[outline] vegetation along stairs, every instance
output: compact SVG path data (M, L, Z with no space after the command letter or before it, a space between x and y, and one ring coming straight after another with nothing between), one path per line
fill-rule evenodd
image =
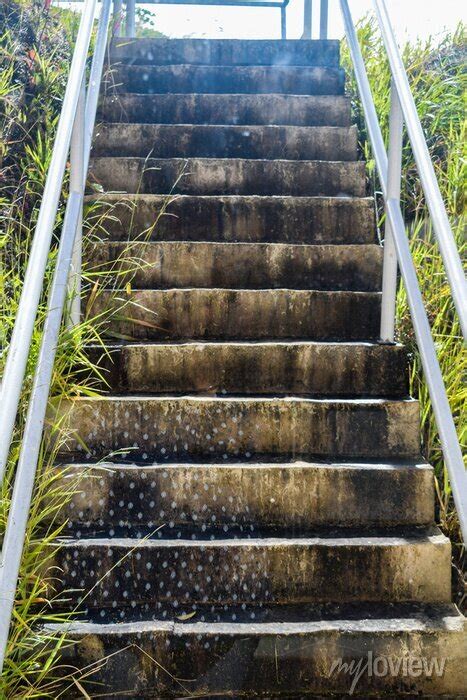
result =
M373 657L447 660L444 672L359 674L355 695L463 695L463 618L451 603L450 542L434 525L433 469L421 458L418 403L408 395L406 354L402 346L379 344L382 250L377 241L373 200L366 196L365 164L357 158L357 131L352 125L336 41L127 40L111 45L112 89L103 93L89 176L104 189L97 211L112 210L91 253L97 265L141 260L124 295L104 292L95 301L98 312L111 309L107 330L112 350L106 366L112 391L99 398L79 398L58 408L73 434L59 454L68 479L87 474L65 512L68 535L55 558L62 571L58 594L68 591L69 607L81 604L83 612L67 633L79 642L67 650L70 663L88 669L88 692L100 697L273 696L347 694L355 677L336 665Z

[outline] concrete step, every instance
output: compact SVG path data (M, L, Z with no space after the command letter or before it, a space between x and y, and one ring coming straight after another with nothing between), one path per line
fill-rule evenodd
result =
M109 89L106 94L125 93L155 94L166 93L258 94L331 95L344 95L345 72L339 68L296 66L212 66L181 64L160 66L136 65L117 65L113 71Z
M180 124L219 124L325 126L348 127L351 123L350 98L343 96L318 96L273 94L263 95L241 94L142 94L123 93L114 96L102 97L99 109L99 120L107 122L124 122Z
M382 248L378 245L331 246L252 243L154 242L132 243L106 241L91 245L88 254L88 263L93 271L103 270L115 276L127 274L133 288L206 287L249 289L265 289L291 287L297 289L371 291L380 291L382 282Z
M86 669L87 677L82 682L91 694L94 688L106 687L109 697L124 696L129 687L136 696L153 699L216 695L220 697L284 697L295 693L299 698L305 695L347 697L352 693L356 697L467 697L465 620L453 605L398 605L390 606L298 606L294 609L271 607L229 610L219 615L196 613L187 619L147 617L141 621L116 623L75 622L65 628L53 624L45 628L51 632L65 632L68 639L80 640L79 645L65 645L65 664Z
M157 344L125 344L108 347L108 354L103 354L101 346L88 347L87 353L102 370L111 390L118 393L182 393L268 395L284 394L347 397L367 396L408 397L408 373L406 352L402 346L369 344L289 342L256 342Z
M162 526L162 535L191 524L195 532L216 532L254 536L256 531L279 529L305 533L317 527L383 527L401 525L430 525L434 520L433 469L425 463L317 463L294 461L282 463L190 463L138 465L121 463L73 464L60 466L62 487L73 494L60 514L59 521L68 523L64 534L78 537L94 533L108 537L116 535L135 538Z
M159 124L112 123L99 125L95 134L93 145L93 156L123 156L169 158L175 157L180 158L204 157L209 158L248 158L306 160L356 161L357 157L357 134L356 127L249 126L219 125L177 125Z
M129 293L102 290L94 299L89 313L104 314L102 331L108 337L129 339L176 340L236 340L287 339L362 341L373 341L379 338L380 308L380 294L372 292L325 291L281 289L251 290L190 288L190 289L133 290Z
M226 65L279 65L324 66L339 67L339 41L296 40L278 41L268 40L165 39L142 39L113 39L110 48L110 63L157 65L175 64Z
M412 602L439 603L451 602L451 548L449 540L436 528L410 528L395 534L366 532L342 534L331 531L304 537L264 537L236 538L221 536L217 539L181 539L175 534L171 539L93 538L64 540L54 556L54 564L61 572L60 579L55 582L58 597L69 589L81 589L89 593L84 604L86 608L129 608L147 604L153 609L164 603L176 609L181 605L201 604L208 605L274 604L375 602L380 603Z
M411 400L366 399L256 398L227 398L199 396L110 396L62 401L51 414L63 420L64 429L70 430L70 438L59 447L61 456L66 460L72 456L90 459L104 459L115 453L140 460L200 460L208 458L237 459L260 458L265 455L280 457L314 456L327 459L419 459L420 447L418 402Z
M365 193L365 164L359 161L351 162L307 161L244 159L173 158L169 159L120 157L98 157L91 160L90 180L98 183L107 191L148 194L243 195L255 195L329 196L363 197Z
M166 241L178 240L224 242L272 242L302 244L371 244L376 242L374 212L374 200L370 198L323 197L194 196L180 195L174 197L155 195L132 195L105 194L98 197L91 196L86 199L93 208L88 218L91 225L96 224L93 234L122 241L132 239Z

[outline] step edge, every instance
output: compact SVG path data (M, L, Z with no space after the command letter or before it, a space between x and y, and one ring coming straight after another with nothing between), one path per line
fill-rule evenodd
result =
M61 405L69 405L74 403L121 402L130 402L143 401L150 402L181 401L223 403L256 403L260 402L290 404L298 403L317 404L358 405L365 405L378 406L407 404L408 405L419 404L418 400L412 397L393 398L389 397L349 398L335 398L331 397L325 398L311 398L291 396L282 397L260 396L252 398L247 396L237 396L227 397L207 395L189 394L181 396L175 396L171 394L151 395L123 395L97 396L81 396L61 400Z
M191 635L200 633L226 635L237 633L244 635L247 631L253 636L268 634L292 635L303 632L317 633L334 632L342 629L343 634L367 633L372 635L379 630L383 634L390 636L399 631L394 625L399 625L402 635L408 632L445 633L463 633L466 624L465 618L453 603L452 610L439 611L433 606L434 617L427 621L415 613L411 616L397 617L397 606L394 617L371 619L364 618L355 620L346 618L329 620L289 622L189 622L181 622L157 620L144 620L136 622L101 623L75 621L67 624L59 623L51 623L44 625L43 629L53 632L67 631L71 634L102 635L114 635L119 636L123 634L165 632ZM433 623L437 623L440 627L435 627Z
M351 160L301 159L303 160L287 159L247 158L236 158L228 157L224 158L210 157L174 157L164 158L160 157L148 158L136 156L96 156L91 158L91 163L103 160L136 161L150 165L153 161L174 162L181 162L189 165L190 161L215 162L221 161L224 163L227 161L234 164L240 162L254 163L293 164L320 164L346 166L358 164L362 167L365 166L365 162L357 159ZM351 195L340 199L353 199ZM354 197L357 199L365 199L365 197ZM172 196L168 194L165 196ZM288 195L293 197L295 195ZM178 195L172 195L177 197Z
M415 532L413 528L405 526L407 532L406 536L401 533L388 535L365 533L364 527L361 534L336 533L334 528L330 528L335 534L331 537L307 534L302 537L275 536L204 539L195 540L186 538L164 538L152 539L132 537L102 537L81 538L77 537L57 538L56 543L61 549L75 549L79 547L83 549L101 548L129 550L140 549L174 549L181 548L206 550L211 549L267 549L272 551L277 548L313 548L317 547L322 549L355 548L367 550L415 547L451 547L450 539L436 526L418 526L419 532Z
M310 131L310 130L351 132L353 133L357 131L357 125L344 126L326 125L293 125L287 124L283 125L273 124L203 124L188 122L167 123L161 122L113 122L101 121L96 129L102 127L119 130L123 127L139 128L138 127L165 129L173 129L182 130L188 127L192 129L219 130L229 129L238 131L246 128L257 131L265 129L268 130L297 130ZM196 156L191 157L196 158Z
M134 240L126 241L118 240L110 239L100 239L92 242L92 246L100 247L104 247L110 244L129 247L138 246L152 246L169 247L182 246L189 247L204 246L221 249L225 248L234 250L239 248L252 249L256 248L263 249L269 248L277 250L282 249L292 249L298 252L309 252L321 250L325 252L340 254L345 252L356 253L368 251L375 252L384 250L382 245L378 242L370 243L338 244L328 243L324 244L320 243L287 243L272 241L208 241L176 240Z
M140 472L181 470L190 469L218 469L227 471L231 469L242 469L250 471L267 469L280 471L286 469L306 470L359 471L375 471L401 473L415 472L432 474L435 470L429 462L407 460L407 463L393 463L389 462L381 463L361 462L334 462L326 463L298 461L270 462L207 462L203 463L191 462L163 463L147 463L143 465L135 463L117 463L101 461L96 463L82 462L64 462L54 465L55 470L85 471L90 470L101 470L103 474L111 475L117 471Z

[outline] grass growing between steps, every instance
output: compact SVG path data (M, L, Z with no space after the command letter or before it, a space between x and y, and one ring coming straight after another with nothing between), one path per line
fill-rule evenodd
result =
M443 197L461 256L465 260L467 250L465 236L466 219L465 206L465 187L466 177L465 146L466 130L465 107L467 44L467 33L465 25L460 24L455 33L413 44L403 46L403 58ZM448 395L461 443L465 447L467 436L467 390L464 382L467 371L467 357L438 246L435 241L408 138L405 133L403 157L402 200L408 235ZM456 546L454 560L457 603L465 603L465 586L461 573L464 550L430 400L415 339L404 289L400 284L397 303L397 338L408 347L412 360L411 391L421 402L424 453L435 469L437 480L439 524ZM390 101L390 73L383 45L374 20L369 17L359 25L358 35L384 137L387 141ZM353 114L359 128L362 154L368 163L368 174L372 188L378 193L379 187L363 114L347 48L343 47L343 63L348 75L347 88L352 98ZM381 199L377 197L379 212L382 216Z
M9 340L17 311L29 253L49 164L79 18L75 13L55 9L45 10L42 2L16 0L0 5L0 131L1 135L0 152L0 377L3 371ZM59 423L52 426L56 446L43 444L40 454L4 669L0 681L0 699L57 698L62 694L64 677L75 686L72 669L63 668L59 652L67 640L63 637L50 638L41 633L41 623L66 621L71 615L52 612L51 603L58 602L54 593L54 578L60 574L48 567L55 549L54 542L57 536L66 534L55 518L59 510L79 485L75 484L68 491L58 485L57 474L53 467L58 447L68 436ZM104 287L110 287L122 297L131 279L132 265L137 270L143 262L135 258L124 269L115 262L112 269L86 270L84 293L88 300L82 323L74 329L61 328L50 395L56 399L97 395L105 385L105 378L85 353L85 346L91 343L102 347L102 355L107 353L101 334L108 323L108 313L93 314L92 302ZM11 499L11 491L36 360L38 354L45 311L45 293L36 323L6 479L0 497L0 543L3 537ZM44 290L50 286L57 249L56 238L49 257ZM55 234L59 234L64 211L66 182L59 210ZM111 207L99 219L99 225L105 228L105 218L113 216ZM91 229L86 239L92 246L93 234ZM98 228L95 221L90 228Z

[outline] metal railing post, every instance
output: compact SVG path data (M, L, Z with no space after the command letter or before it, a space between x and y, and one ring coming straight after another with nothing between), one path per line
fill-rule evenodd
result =
M71 138L70 151L70 192L82 193L85 182L84 160L85 156L85 118L86 92L85 81L83 77ZM80 323L81 303L81 277L82 255L82 211L78 220L69 276L68 291L70 298L69 317L68 321L70 326L75 326Z
M280 9L281 11L281 39L284 40L287 38L286 17L286 5L282 4Z
M397 282L397 273L398 265L393 233L387 216L386 215L385 230L382 287L381 318L380 337L383 342L394 343ZM386 200L395 200L400 207L402 153L403 117L395 85L392 80L391 85L391 95L389 123L388 162Z
M319 36L320 40L326 40L328 37L328 10L329 12L328 4L328 0L321 0L320 5L320 25Z
M119 37L121 34L122 10L122 0L114 0L113 7L113 22L112 33L115 37Z
M300 39L311 39L312 35L312 0L304 0L304 6L303 29L303 33Z
M125 33L126 37L130 38L134 38L136 34L136 4L135 0L126 0L126 12Z

